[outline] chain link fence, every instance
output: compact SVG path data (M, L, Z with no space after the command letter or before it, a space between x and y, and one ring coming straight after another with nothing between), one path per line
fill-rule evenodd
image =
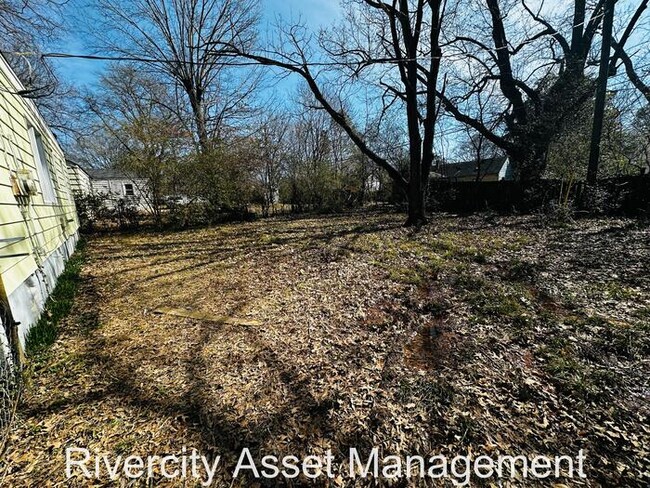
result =
M0 319L0 455L5 451L22 389L22 384L20 370L15 361L12 352L9 337L2 321Z

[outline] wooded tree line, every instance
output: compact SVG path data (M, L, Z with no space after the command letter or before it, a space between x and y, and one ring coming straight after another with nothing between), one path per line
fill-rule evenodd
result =
M472 159L486 152L508 155L516 178L532 188L538 179L551 176L573 181L586 178L596 143L600 175L637 173L648 164L650 80L648 0L576 0L572 2L533 0L343 0L339 20L317 32L300 21L279 21L267 30L261 17L265 3L261 0L94 0L87 33L96 51L115 60L96 90L56 99L78 115L70 125L69 147L77 158L94 165L118 165L151 179L159 206L169 197L182 196L205 204L213 212L258 204L266 214L279 202L298 210L337 209L396 193L408 200L410 225L424 222L427 183L438 163L449 158ZM31 43L45 27L26 19L24 31L13 36ZM5 22L15 14L18 3L4 2L0 10ZM301 81L298 89L276 80L287 74ZM34 0L34 19L49 2Z

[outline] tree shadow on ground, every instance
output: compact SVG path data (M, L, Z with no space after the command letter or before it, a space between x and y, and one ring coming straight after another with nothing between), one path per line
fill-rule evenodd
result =
M207 374L211 367L206 358L205 346L223 339L224 326L187 318L199 331L185 347L193 348L193 354L178 359L177 367L183 369L184 392L152 392L134 373L138 368L138 357L120 353L119 345L107 339L101 329L107 325L102 316L99 277L85 276L79 293L83 298L66 330L68 336L75 336L83 345L82 358L84 367L94 382L93 388L31 407L24 413L35 418L67 412L74 412L75 408L117 399L120 404L136 407L154 416L169 418L200 438L201 445L193 446L208 455L225 457L231 469L243 447L249 448L254 456L262 455L281 436L290 439L292 448L307 454L318 439L330 439L335 435L331 415L338 405L336 397L315 398L310 388L311 377L300 375L277 354L277 344L269 343L254 330L244 329L239 333L259 352L248 361L263 361L272 377L278 379L287 393L281 405L268 414L251 423L232 415L225 404L210 395L214 379ZM220 241L205 247L204 251L215 251L215 257L183 266L191 257L169 259L182 264L180 268L146 277L144 281L151 282L161 277L226 261L244 250L248 252L262 252L270 246L253 244L262 230L247 230L247 235L225 250L219 248ZM308 236L310 247L324 245L340 238L349 243L366 234L385 230L388 226L370 223L337 230L321 230ZM337 439L338 446L352 446L369 451L373 443L366 427L357 431L340 435ZM309 228L302 226L291 235L276 243L279 247L304 245L303 239ZM179 247L177 240L168 244L155 246L156 255L168 255ZM159 357L148 358L151 362L166 366L176 351L167 350ZM239 302L230 312L234 316L247 305L247 297L240 297ZM355 352L356 367L363 368L370 364ZM100 261L107 259L106 250L99 247L96 251ZM267 486L277 486L277 481L268 481ZM196 243L183 243L186 250Z

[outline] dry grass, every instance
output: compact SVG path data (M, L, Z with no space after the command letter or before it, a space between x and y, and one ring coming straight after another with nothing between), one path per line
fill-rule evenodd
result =
M417 234L400 226L402 216L372 214L295 220L280 219L182 232L103 236L90 240L81 293L56 345L38 358L4 465L6 486L85 486L84 482L64 480L64 451L67 446L86 447L98 453L175 454L184 446L224 456L230 469L243 446L259 453L306 455L331 449L341 459L350 447L380 446L386 454L468 453L575 454L581 447L588 452L588 486L645 486L648 474L648 347L646 314L649 306L648 229L628 221L584 221L569 229L546 229L534 218L495 219L439 217ZM259 328L153 314L159 307L180 308L263 323ZM229 468L222 470L217 486L233 486ZM251 486L250 480L236 480L234 486Z

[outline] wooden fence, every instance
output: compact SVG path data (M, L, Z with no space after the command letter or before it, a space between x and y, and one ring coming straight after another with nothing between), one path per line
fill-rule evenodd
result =
M650 215L650 176L627 176L600 180L596 186L588 186L581 181L567 187L567 183L560 180L542 180L532 185L525 186L515 181L483 182L453 182L441 180L432 180L429 187L428 202L430 209L461 213L491 210L502 213L519 212L524 213L558 207L566 204L577 210L616 215L637 215L646 216Z

